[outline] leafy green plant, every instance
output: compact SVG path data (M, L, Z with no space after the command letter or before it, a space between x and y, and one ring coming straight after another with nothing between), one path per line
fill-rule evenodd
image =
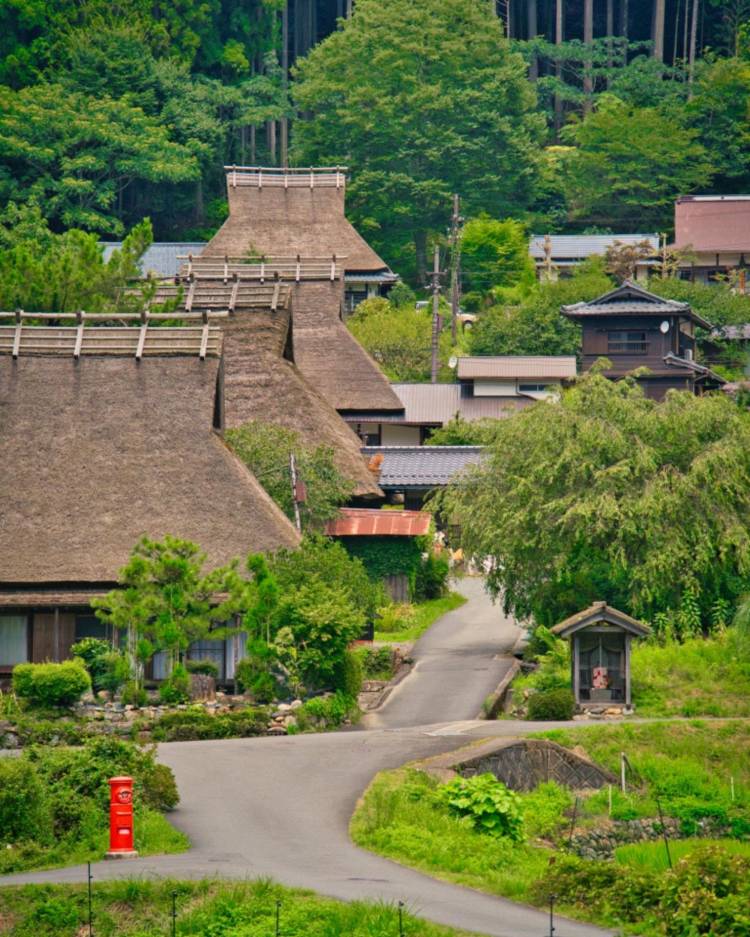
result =
M524 832L527 838L554 838L567 822L565 813L573 804L573 797L570 790L552 781L540 783L533 791L520 795L523 816Z
M359 657L350 650L346 650L335 671L333 681L333 687L348 697L356 699L362 688L363 677L364 677L362 664Z
M152 725L151 736L156 741L175 741L198 740L221 738L240 738L264 735L268 725L268 711L262 708L250 707L227 713L211 714L202 709L188 710L164 714Z
M185 666L181 664L177 664L173 668L168 678L159 685L159 698L162 703L167 704L176 704L188 702L190 698L190 691L191 687L189 674Z
M61 663L19 664L13 668L13 688L16 695L29 701L32 705L51 707L67 707L78 701L83 694L91 689L91 681L88 673L80 660L69 660Z
M327 697L314 697L306 702L294 712L299 728L303 730L310 728L321 730L340 726L348 719L355 722L359 715L359 710L356 699L347 696L339 690Z
M446 595L450 566L447 554L440 554L430 551L422 560L415 572L414 581L414 597L417 602L439 598Z
M477 831L499 837L506 837L518 843L524 838L522 809L520 798L490 773L486 773L468 778L456 778L437 789L435 796L437 801L447 806L450 811L462 817L467 817Z
M250 694L257 703L269 703L278 697L280 688L270 672L277 659L276 648L259 639L255 640L250 639L248 643L248 655L238 662L235 669L235 679L241 692Z
M538 721L567 721L572 718L575 706L573 695L569 688L556 688L554 689L542 690L531 695L528 701L528 719Z
M380 680L388 680L393 676L394 662L394 657L392 649L388 646L376 648L363 648L360 654L365 679Z
M415 618L415 610L413 606L409 604L390 604L379 609L377 623L377 631L387 634L400 631L407 630L413 622Z
M218 678L219 670L217 663L210 659L193 660L189 659L185 661L185 666L189 674L199 674Z
M141 708L147 705L149 701L148 695L145 689L140 686L135 680L130 680L123 688L121 694L121 702L126 705L132 705L137 708Z
M44 786L34 765L24 758L0 758L0 845L26 840L34 840L45 844L52 836L52 820L49 805Z

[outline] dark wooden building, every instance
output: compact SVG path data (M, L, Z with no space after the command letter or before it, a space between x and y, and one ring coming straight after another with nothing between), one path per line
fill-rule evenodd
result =
M649 373L639 377L647 396L660 401L670 388L698 393L718 388L725 382L722 378L695 360L696 328L709 330L713 327L685 303L662 298L626 280L621 286L594 300L562 307L562 314L582 325L582 366L587 371L598 359L607 358L612 364L604 373L612 379L621 378L640 368L647 368Z

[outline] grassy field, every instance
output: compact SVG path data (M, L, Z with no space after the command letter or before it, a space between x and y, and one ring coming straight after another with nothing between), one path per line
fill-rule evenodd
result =
M618 863L647 873L662 873L670 867L665 845L662 841L624 845L615 849L615 858ZM709 845L716 846L732 854L750 858L750 843L733 840L686 839L670 841L669 852L673 864L694 853L696 849L703 848Z
M637 715L647 717L750 717L750 643L732 629L716 637L690 639L682 643L672 642L662 645L652 642L635 643L632 652L632 693ZM520 699L524 688L547 689L559 686L570 687L570 666L566 648L558 645L558 650L541 658L539 669L514 681L515 698Z
M226 884L215 880L199 882L151 881L130 880L95 884L93 898L94 933L99 937L165 937L171 933L172 895L176 898L177 932L183 937L270 937L275 933L277 909L281 935L287 937L399 937L398 910L385 904L355 903L347 904L319 897L312 893L283 888L267 881ZM28 886L0 889L0 933L6 937L77 937L87 933L87 900L85 886ZM433 924L404 914L404 929L408 937L468 937L465 932Z
M447 595L437 599L430 600L408 607L409 611L404 617L402 626L393 631L375 630L374 641L379 642L401 644L414 642L439 618L446 613L460 607L468 600L457 592L451 592Z

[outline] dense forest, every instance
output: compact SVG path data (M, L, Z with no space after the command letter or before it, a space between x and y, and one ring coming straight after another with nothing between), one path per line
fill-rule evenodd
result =
M8 0L0 6L0 208L34 202L54 232L75 227L107 237L118 236L148 215L159 240L209 237L225 215L223 164L306 165L333 161L351 168L349 209L354 220L393 266L410 278L424 271L429 239L444 234L456 190L467 216L512 217L539 231L669 231L674 197L691 192L750 192L750 0L423 0L177 0L171 4L139 0Z

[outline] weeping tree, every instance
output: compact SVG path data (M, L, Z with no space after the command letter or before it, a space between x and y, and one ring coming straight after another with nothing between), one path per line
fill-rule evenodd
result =
M651 621L655 615L682 610L700 627L715 619L717 609L733 605L750 584L750 416L722 395L694 396L686 392L671 392L661 404L646 398L634 378L613 383L598 373L589 373L563 395L559 404L541 402L498 425L484 462L458 478L436 500L436 507L461 528L461 544L467 553L494 561L488 585L517 616L533 614L537 621L549 625L597 600L602 600Z

